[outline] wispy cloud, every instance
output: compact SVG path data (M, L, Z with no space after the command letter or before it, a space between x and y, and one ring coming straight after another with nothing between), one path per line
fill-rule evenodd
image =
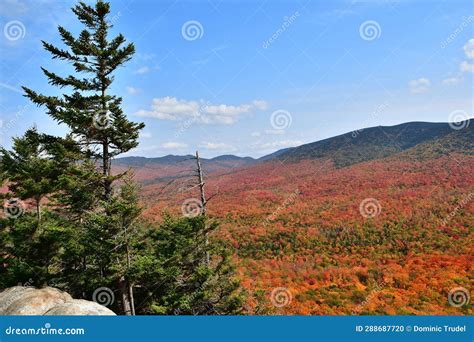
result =
M136 94L140 92L140 89L130 86L127 86L126 89L128 93L132 95Z
M277 150L290 147L294 147L302 145L304 142L300 140L284 139L286 140L280 140L268 142L260 142L250 145L251 149L260 153L267 153L274 152Z
M136 113L137 116L154 118L162 120L169 120L180 121L191 118L203 124L225 124L230 125L236 123L241 115L249 113L258 110L265 110L267 107L267 102L260 100L255 100L250 103L237 105L217 104L209 104L202 100L198 101L181 100L174 97L165 97L163 98L154 98L150 110L141 110Z
M167 142L160 145L161 148L169 150L172 149L180 150L181 149L187 148L188 145L184 143L174 142Z
M7 89L11 91L16 92L22 94L23 94L23 91L20 89L5 83L1 82L0 83L0 87Z
M144 139L148 139L152 138L152 134L149 132L140 132L140 138Z
M431 85L431 81L429 79L425 78L418 78L420 79L411 80L409 83L410 92L415 94L420 93L424 93L428 91Z
M474 38L472 38L464 45L463 49L466 55L469 59L474 59Z
M151 71L150 67L146 66L142 66L144 67L141 67L135 71L135 74L140 74L140 75L148 73Z
M203 149L212 150L224 151L229 152L234 151L237 149L233 146L228 144L222 143L205 142L199 145L199 147Z
M471 38L463 47L463 49L468 59L474 59L474 38ZM463 72L469 72L474 73L474 63L471 63L467 61L463 61L460 65L460 70Z
M442 81L442 84L448 86L454 86L459 84L464 80L460 77L449 77L451 78L447 78Z

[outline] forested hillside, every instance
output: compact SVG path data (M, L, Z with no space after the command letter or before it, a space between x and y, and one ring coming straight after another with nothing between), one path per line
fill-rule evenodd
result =
M469 288L472 281L472 260L474 178L469 175L474 165L472 142L472 127L440 136L427 142L420 138L418 145L388 157L343 167L329 158L286 159L283 164L279 161L267 161L222 175L208 174L206 186L218 195L208 204L210 214L221 219L224 224L219 236L231 246L244 285L251 294L247 308L252 313L330 314L465 314L472 313L470 306L452 307L447 300L450 290L458 287ZM142 193L148 208L145 212L147 217L159 219L163 212L178 212L182 199L189 196L176 182L175 187L158 183L145 186ZM281 294L285 304L275 308L270 299L274 288L284 289ZM372 146L378 148L376 140Z

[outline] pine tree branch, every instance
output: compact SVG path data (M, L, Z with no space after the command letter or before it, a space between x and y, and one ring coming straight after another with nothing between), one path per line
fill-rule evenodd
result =
M97 87L91 82L85 78L81 80L71 75L66 78L63 78L48 70L42 67L43 73L47 76L49 80L49 84L56 86L58 86L62 88L66 86L70 86L77 90L88 91L92 91L97 90Z

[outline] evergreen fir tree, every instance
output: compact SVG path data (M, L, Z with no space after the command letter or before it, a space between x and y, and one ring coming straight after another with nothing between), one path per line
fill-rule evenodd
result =
M218 226L216 222L205 222L209 220L204 216L189 218L175 219L167 215L158 229L150 230L147 241L149 250L146 255L153 256L155 263L152 268L151 278L142 282L154 285L146 299L153 314L184 315L210 315L237 314L241 313L245 295L240 288L240 283L235 276L235 271L225 247L217 240L207 238ZM208 252L212 256L209 263L203 261ZM149 256L144 262L150 263Z
M113 73L126 62L130 60L135 50L134 45L127 42L122 34L109 40L108 33L113 24L107 21L107 16L110 12L110 4L99 0L94 7L81 2L72 9L79 20L85 27L77 38L63 27L58 27L59 33L67 49L63 49L43 41L43 46L54 58L72 63L77 75L61 76L42 68L51 85L61 88L66 87L71 89L72 93L61 96L50 96L39 94L27 87L23 87L27 95L33 102L46 108L48 114L59 123L65 123L70 129L72 134L81 146L85 156L94 158L101 161L103 180L103 196L105 200L109 200L112 194L112 184L115 178L111 174L111 162L112 158L137 146L140 129L144 128L144 124L129 121L121 109L122 98L109 93L109 89L114 79ZM81 73L86 77L80 78Z
M23 200L33 200L36 209L37 223L41 221L41 210L42 200L47 196L56 190L58 179L62 172L62 168L69 162L64 154L58 148L67 144L68 138L64 139L57 139L53 142L51 137L38 133L36 128L30 128L22 138L14 138L12 152L5 149L0 149L0 170L9 182L9 189L13 197Z

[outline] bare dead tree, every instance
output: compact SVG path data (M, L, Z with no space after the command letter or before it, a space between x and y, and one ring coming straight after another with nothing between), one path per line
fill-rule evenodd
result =
M196 158L197 168L196 172L197 172L198 183L200 191L201 207L201 215L205 217L206 215L206 206L207 202L205 192L205 183L202 168L200 159L198 151L196 151ZM209 251L206 251L205 262L208 266L210 262L210 258ZM208 246L209 242L208 236L208 232L206 230L205 235L205 243L206 247Z
M201 215L205 216L206 214L206 205L207 203L205 193L205 185L202 168L200 159L198 151L196 151L197 174L198 179L198 183L200 191L200 196L202 208Z

